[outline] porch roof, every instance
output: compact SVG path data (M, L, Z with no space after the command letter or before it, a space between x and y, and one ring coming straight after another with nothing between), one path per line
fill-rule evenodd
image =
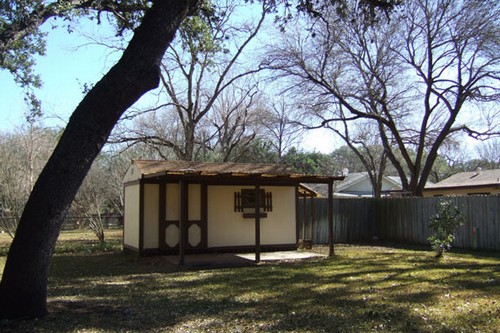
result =
M220 162L222 163L202 162L180 161L152 160L133 160L131 164L138 169L137 179L148 179L179 178L207 180L254 180L299 183L327 183L344 179L344 177L323 175L309 175L300 173L285 165L269 164L236 163Z

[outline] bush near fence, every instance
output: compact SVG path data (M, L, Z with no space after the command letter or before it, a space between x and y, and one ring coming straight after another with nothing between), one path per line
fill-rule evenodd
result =
M429 245L427 238L431 235L428 226L429 220L437 211L438 203L444 198L436 197L430 198L413 197L409 198L333 198L333 221L334 243L354 243L367 242L376 239L381 241L419 245ZM467 196L465 197L445 197L452 200L464 213L467 222L459 228L452 247L491 250L500 250L500 196ZM313 208L313 235L312 239L315 244L327 244L328 238L327 198L314 199ZM300 226L306 215L306 224L305 229L306 239L311 239L311 206L310 199L307 199L305 213L299 216ZM299 233L301 238L303 230L301 226ZM301 200L301 206L305 201Z

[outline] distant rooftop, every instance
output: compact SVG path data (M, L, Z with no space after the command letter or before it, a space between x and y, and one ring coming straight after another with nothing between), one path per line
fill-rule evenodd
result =
M480 170L468 172L461 172L453 175L437 183L426 186L426 189L446 188L463 187L487 186L490 185L500 185L500 169L496 169L492 170Z

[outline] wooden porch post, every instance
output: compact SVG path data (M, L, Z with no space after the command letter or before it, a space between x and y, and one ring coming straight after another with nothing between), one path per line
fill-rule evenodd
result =
M185 265L185 251L187 243L188 205L188 185L186 181L180 179L179 186L180 206L179 229L179 265Z
M310 229L310 237L311 245L315 244L314 243L314 217L315 219L314 212L314 197L313 193L311 193L310 202L311 202L310 209L310 216L311 220Z
M260 200L260 186L258 183L255 187L255 262L258 263L260 262L260 254L261 250L260 245L260 205L261 205Z
M328 256L333 256L334 254L333 233L333 181L328 182L328 235L329 251Z
M296 229L296 243L298 247L299 241L300 219L300 202L299 197L300 195L299 190L299 186L297 183L295 186L295 209Z
M306 236L306 232L307 214L307 196L305 192L304 192L302 200L303 204L303 214L302 233L302 247L304 247Z

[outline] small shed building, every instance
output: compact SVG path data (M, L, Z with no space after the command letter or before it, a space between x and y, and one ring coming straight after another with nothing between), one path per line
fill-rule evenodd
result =
M314 197L315 193L301 183L324 183L329 185L331 195L334 181L343 179L343 177L308 175L301 174L284 165L228 163L211 163L176 161L133 160L123 180L125 197L124 222L124 248L142 254L179 254L181 264L186 253L228 250L252 250L256 252L256 261L260 261L260 250L297 248L299 234L298 215L302 213L299 208L299 196ZM330 206L330 216L334 215ZM333 243L330 247L333 253Z

